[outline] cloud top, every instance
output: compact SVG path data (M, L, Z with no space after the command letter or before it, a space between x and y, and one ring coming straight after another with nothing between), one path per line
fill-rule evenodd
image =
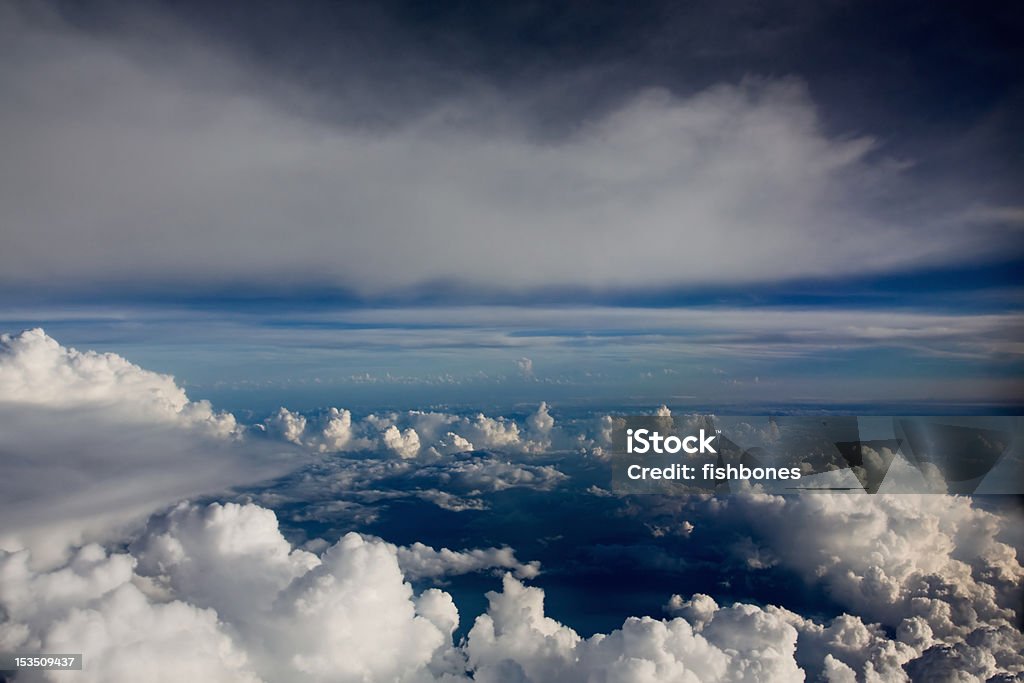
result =
M15 550L31 547L38 561L51 562L63 557L67 544L99 539L108 532L180 499L270 477L298 463L283 444L249 438L230 413L216 412L207 401L192 402L173 377L145 370L117 355L65 348L38 328L13 335L0 335L0 430L3 434L4 475L0 480L0 548Z

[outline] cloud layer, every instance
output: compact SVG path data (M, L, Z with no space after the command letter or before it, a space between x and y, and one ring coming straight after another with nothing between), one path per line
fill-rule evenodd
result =
M174 26L165 29L177 47L171 52L149 42L142 51L130 32L99 37L73 28L38 6L32 12L5 7L0 87L10 94L0 107L0 134L7 152L0 192L4 238L0 269L8 284L97 285L131 282L148 286L246 283L333 285L372 295L438 282L495 290L567 287L606 289L768 281L885 272L999 255L1016 243L1017 209L918 203L904 173L905 163L888 158L877 140L867 135L833 135L823 130L815 102L799 79L750 79L720 84L685 97L658 90L640 93L607 112L584 119L565 137L542 137L515 120L513 104L492 93L464 95L382 129L301 114L314 95L293 84L288 89ZM336 108L358 111L359 101L342 98Z
M990 538L1000 520L960 499L938 496L932 499L951 508L946 517L974 527L981 521L990 529L987 542L958 536L938 561L907 549L908 542L935 545L938 531L922 536L912 524L901 525L893 512L907 496L875 496L857 507L869 517L890 511L889 526L877 531L850 530L879 548L864 559L862 549L839 547L824 582L855 581L866 586L892 570L879 556L882 547L900 548L920 578L903 581L907 591L927 591L928 579L941 579L954 555L980 553L991 568L993 551L1009 574L985 584L991 573L968 581L962 597L944 590L903 603L886 593L838 597L868 619L846 613L823 623L780 607L737 603L723 607L708 595L672 596L666 605L669 619L628 617L619 629L587 638L545 614L544 591L505 574L500 592L488 592L489 605L460 644L451 640L460 616L450 594L433 587L416 593L406 579L423 575L424 562L409 562L410 553L446 565L438 571L463 571L488 553L447 554L420 546L407 549L351 533L319 554L293 549L280 533L273 512L254 505L179 505L167 514L154 517L125 552L110 552L94 544L78 549L66 565L46 571L31 570L30 551L0 552L0 600L7 617L0 626L0 644L7 649L87 650L91 660L82 680L128 681L142 674L156 682L194 675L209 681L462 681L570 681L695 682L937 680L987 681L1024 672L1021 634L1007 618L1012 612L994 605L999 593L969 593L971 586L997 586L1000 580L1020 585L1021 566ZM734 497L729 501L763 515L766 503L806 528L842 533L859 514L845 508L846 495L814 496L820 516L812 515L798 500L751 496ZM807 560L787 557L785 539L774 543L784 562L814 564L819 546L802 545L811 552Z
M35 330L0 338L0 415L8 451L3 545L0 555L0 650L86 653L82 681L259 681L542 682L551 680L650 683L658 681L1000 681L1024 674L1024 640L1019 629L1023 576L1019 513L983 511L971 499L945 495L775 496L747 491L725 498L705 497L618 499L591 483L608 418L591 426L593 433L561 430L544 403L522 421L422 411L353 417L335 408L308 417L282 408L257 434L204 403L191 402L171 378L144 370L115 355L71 350ZM681 586L664 600L667 615L627 617L619 627L587 637L545 613L543 589L525 584L548 570L506 545L455 549L416 542L403 545L340 528L334 542L312 537L298 548L285 537L274 510L255 504L173 502L252 477L250 456L276 444L313 451L319 458L278 486L253 495L278 503L306 503L305 514L316 516L319 504L336 525L363 521L394 497L418 497L451 511L485 513L488 494L578 495L639 521L637 528L684 545L711 539L716 568L738 560L747 576L781 571L821 605L838 605L833 617L808 616L779 604L728 603ZM461 640L455 637L462 619L453 595L439 586L462 574L507 572ZM630 553L658 572L683 573L687 559L643 545L594 547L592 562ZM544 460L553 448L592 467L578 483ZM78 488L32 487L44 472ZM62 680L25 671L24 680ZM472 442L497 452L465 452ZM656 415L673 419L664 405Z

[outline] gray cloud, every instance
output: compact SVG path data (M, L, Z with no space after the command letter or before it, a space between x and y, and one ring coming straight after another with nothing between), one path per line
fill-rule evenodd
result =
M327 284L373 295L442 281L503 289L566 286L600 289L706 283L740 283L878 272L985 257L1015 244L1017 232L992 226L1020 223L1013 207L964 206L954 215L892 209L907 189L906 164L887 158L879 142L868 136L833 136L823 132L815 102L799 79L730 81L684 97L653 89L581 124L563 138L538 140L525 125L490 113L516 109L499 94L464 94L383 130L299 115L310 92L272 82L213 47L171 30L172 50L155 46L146 57L126 39L79 34L51 17L46 21L7 9L0 85L9 95L0 106L0 135L7 153L0 171L0 221L5 225L0 270L8 284L95 285ZM987 216L982 233L972 217Z

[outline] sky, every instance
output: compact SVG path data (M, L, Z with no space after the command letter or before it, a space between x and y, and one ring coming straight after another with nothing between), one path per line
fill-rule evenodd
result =
M569 3L305 3L295 8L246 3L155 2L134 4L24 2L3 5L0 124L5 160L0 168L0 323L8 332L41 325L72 345L102 344L239 410L270 411L274 398L257 388L318 385L368 407L433 395L436 403L471 405L483 391L497 405L542 400L658 405L883 404L999 410L1021 403L1021 157L1020 11L1010 3L779 4L611 3L586 8Z
M872 681L1004 683L1024 676L1024 527L1020 491L1024 390L1024 79L1024 11L1014 2L574 2L143 0L0 0L0 653L83 653L82 672L0 671L0 682L425 683L868 683ZM629 414L680 431L727 426L719 464L794 463L810 485L797 495L738 479L715 488L626 491L615 482L615 451Z

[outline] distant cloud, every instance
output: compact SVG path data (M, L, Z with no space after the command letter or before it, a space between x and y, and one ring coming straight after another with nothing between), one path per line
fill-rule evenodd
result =
M269 435L320 453L360 451L389 453L402 459L410 459L422 455L429 458L479 449L494 449L519 453L539 453L549 449L555 424L546 402L541 402L536 411L528 416L523 427L515 421L501 416L493 418L480 413L472 417L437 412L409 411L402 413L372 414L354 422L350 410L332 407L310 418L282 407L261 425Z
M417 432L411 428L407 428L401 431L396 425L391 425L384 432L382 436L382 441L385 446L401 458L407 459L416 457L420 450L420 441Z
M466 551L454 551L444 548L437 550L421 543L415 543L410 546L396 548L398 560L406 577L413 580L431 577L436 578L448 575L459 574L496 568L511 570L517 578L533 579L539 574L540 568L538 562L520 563L511 548L499 548L477 549Z

